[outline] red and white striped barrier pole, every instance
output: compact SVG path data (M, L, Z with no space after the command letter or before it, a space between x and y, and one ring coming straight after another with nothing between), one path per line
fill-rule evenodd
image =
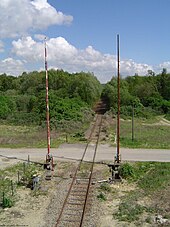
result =
M50 153L50 127L49 112L49 100L48 95L49 97L48 90L48 72L47 57L47 52L46 37L45 39L45 43L44 41L45 45L45 66L46 82L46 119L47 135L47 148L46 163L51 164L51 168L49 169L53 170L53 158L51 154Z

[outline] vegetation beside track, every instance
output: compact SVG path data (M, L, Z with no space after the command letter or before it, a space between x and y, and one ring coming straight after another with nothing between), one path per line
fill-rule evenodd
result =
M0 127L0 147L20 148L24 147L28 147L43 148L47 146L46 143L47 143L46 138L46 129L41 127L42 126L20 126L1 124ZM56 129L51 130L51 148L55 148L59 146L61 144L65 142L69 143L73 143L87 141L84 137L84 131L87 129L88 125L87 123L83 125L77 123L76 127L74 129L73 127L74 123L70 124L70 129L69 127L69 123L67 123L65 131L63 128L61 131L55 130Z
M49 95L50 117L50 125L51 129L57 129L58 127L62 127L69 122L74 122L83 123L90 119L90 115L92 114L91 107L100 99L101 91L101 85L95 76L89 73L79 73L71 74L62 70L49 70ZM32 72L28 73L23 73L20 77L8 76L5 74L0 75L0 121L7 124L20 125L28 125L45 126L46 118L46 105L45 72Z
M121 221L135 222L136 226L143 223L150 223L154 224L154 219L158 214L165 218L170 218L170 203L168 198L170 194L169 190L170 188L170 163L146 162L138 162L133 164L125 163L121 166L121 170L120 172L123 178L127 180L129 183L133 183L136 185L135 190L132 190L122 197L118 210L114 215L114 217Z
M120 174L122 178L122 182L113 182L113 184L107 183L105 182L98 185L97 197L102 206L101 211L101 226L107 225L112 226L169 226L170 220L170 203L169 199L170 195L170 163L150 162L127 162L121 164ZM104 166L103 178L105 176L104 180L109 178L110 174ZM167 223L160 225L160 221L164 220Z
M32 181L33 177L35 174L40 176L43 172L42 166L35 164L37 165L30 163L21 163L14 165L3 170L0 170L0 207L3 208L12 207L15 203L15 202L19 200L19 196L18 192L19 188L24 186L25 187L31 188L32 186ZM34 196L36 193L35 191Z
M121 116L122 120L120 125L121 129L120 134L120 142L122 147L141 148L161 148L170 149L170 143L168 137L170 133L170 128L168 123L164 122L158 125L161 119L170 119L170 98L169 94L170 76L164 68L161 74L155 75L154 72L149 71L147 76L141 76L137 75L124 78L121 79ZM50 116L51 138L51 146L55 147L64 142L70 142L85 141L85 132L93 118L94 114L93 108L96 103L102 96L114 117L117 111L117 80L115 76L106 84L102 86L93 74L84 72L71 74L62 70L52 70L49 70L49 94ZM8 76L5 74L0 75L0 143L2 147L46 147L46 119L45 90L45 72L35 72L25 73L18 77ZM115 140L116 124L116 120L112 119L114 124L109 133L113 144ZM134 107L134 141L132 141L131 119L132 115L132 107ZM109 142L108 137L104 137L102 142Z
M143 119L135 118L134 123L134 141L132 141L132 126L131 119L121 120L120 125L120 143L121 147L138 148L147 148L170 149L170 142L169 138L170 132L170 124L162 122L163 117L156 117L152 119ZM46 129L39 126L20 126L0 124L0 139L1 147L9 147L13 148L28 147L34 147L41 148L46 147ZM84 123L84 124L76 122L67 122L67 124L58 130L55 129L51 130L51 147L54 148L65 142L71 143L75 143L80 142L82 143L86 141L84 133L89 126L89 123ZM104 125L104 133L102 130L103 142L110 143L114 146L115 139L116 125L116 120L111 117L105 117L107 118L103 121Z
M158 116L151 119L135 118L134 121L134 138L132 141L132 120L130 119L121 120L120 125L120 143L121 147L137 148L164 149L170 149L170 142L169 138L170 132L170 121L164 121L164 120L163 116ZM116 131L116 118L113 124L110 128L110 134L114 135ZM114 143L115 139L116 138L112 137L112 144Z
M107 217L108 208L112 215L113 222L127 226L131 223L136 226L139 225L143 226L147 224L151 226L155 225L155 217L160 214L162 218L170 220L170 206L169 202L170 190L170 163L146 162L134 162L132 163L122 163L120 172L123 179L122 183L109 184L105 183L98 184L96 196L98 201L102 208L102 212L101 219ZM1 175L0 184L0 192L5 191L4 208L13 206L17 211L19 203L23 212L23 207L27 207L28 203L19 202L21 194L27 191L26 187L33 174L38 173L43 175L43 170L38 166L33 164L24 167L23 163L21 163L0 171ZM37 207L40 202L41 198L45 198L49 196L44 190L47 186L46 184L42 190L32 191L29 188L29 196L27 193L27 198L32 198L31 201L37 200ZM63 173L68 173L69 169L72 164L59 162L57 166L57 171L54 175L54 180L59 174L61 181ZM100 168L96 166L97 173L100 174L99 179L103 179L102 174L104 179L108 179L110 175L108 167L102 165ZM13 217L6 219L5 218L5 212L10 212L10 210L4 210L0 209L0 214L4 219L2 219L3 223L9 224ZM24 182L18 184L17 179L17 174L19 170L22 177L25 170L25 176L28 176L24 184ZM82 169L82 175L86 172L87 164L85 163ZM13 190L14 194L12 197L11 180L13 181ZM22 216L16 220L23 220ZM26 208L25 213L29 212ZM52 180L50 184L50 185L54 183ZM53 185L52 189L57 187ZM43 196L39 198L36 196ZM103 214L103 208L104 210L104 217ZM32 199L36 197L38 199Z

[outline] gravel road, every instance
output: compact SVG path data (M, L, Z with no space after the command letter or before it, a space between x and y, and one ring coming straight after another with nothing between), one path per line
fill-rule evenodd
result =
M47 150L48 149L42 148L19 148L15 149L5 148L0 148L0 169L13 164L17 162L21 159L22 160L27 160L29 155L31 161L39 161L44 162ZM170 150L160 149L136 149L120 148L121 157L122 161L151 161L170 162ZM54 161L59 160L64 160L69 161L79 159L82 157L82 154L86 145L84 144L63 144L58 148L54 149L52 147L51 152L54 157ZM109 162L113 161L116 153L116 148L111 146L107 144L100 144L98 147L98 151L96 157L96 161L109 161ZM91 161L93 152L88 152L84 159L87 161ZM90 144L89 149L92 150L95 148L95 144Z

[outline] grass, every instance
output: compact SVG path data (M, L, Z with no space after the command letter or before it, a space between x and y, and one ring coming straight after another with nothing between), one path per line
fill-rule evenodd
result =
M100 192L97 196L97 198L101 201L106 201L107 200L106 195L102 192Z
M137 148L149 148L170 149L170 142L169 138L170 132L170 125L155 125L163 118L159 116L151 119L143 119L135 118L134 123L134 141L132 141L132 124L131 120L121 120L120 123L120 144L122 147ZM112 133L113 135L113 130Z
M111 193L112 193L112 188L111 190L110 184L103 182L105 183L102 183L98 189L98 193L97 198L101 201L106 201L107 199L108 194Z
M129 198L125 200L119 205L119 209L115 216L115 217L121 221L125 221L132 222L138 220L139 220L139 216L144 212L145 208L145 207L138 204L136 202L134 199L134 197L132 198L129 197Z
M170 142L169 138L170 132L170 125L156 125L162 118L162 116L158 116L151 119L143 119L135 118L134 123L134 141L132 141L132 125L131 120L120 120L120 144L122 147L137 148L149 148L170 149ZM19 148L24 147L30 147L43 148L47 146L46 133L46 129L41 127L35 126L20 126L4 125L0 124L0 141L1 147ZM86 125L79 127L81 128L70 129L67 133L62 129L55 130L51 130L51 147L54 148L58 147L61 144L65 142L70 143L85 142L84 133L83 133L88 127L87 123ZM111 140L112 144L115 139L114 135L116 127L116 121L114 120L112 127L109 131Z
M170 183L170 163L156 162L137 162L132 164L126 163L125 163L121 166L120 173L123 178L128 180L131 182L136 182L139 189L142 189L145 194L150 196L153 192L163 188Z
M170 163L155 163L153 166L148 173L149 174L145 174L140 180L139 178L138 185L139 187L144 190L145 194L151 195L154 192L164 188L170 183Z
M122 198L117 212L112 215L120 221L135 222L139 220L144 212L146 216L146 222L150 221L151 213L156 213L158 210L155 205L148 204L147 200L143 203L140 202L149 197L152 202L155 196L160 199L161 203L168 203L167 198L166 200L167 195L165 195L165 201L163 202L161 195L165 193L170 184L170 163L148 162L137 162L132 164L124 163L121 167L120 172L123 178L131 182L134 182L137 186L135 190L129 192ZM159 207L159 213L161 208L161 204ZM169 213L167 210L167 216ZM166 215L166 212L163 214Z
M45 134L42 130L41 128L33 126L20 126L4 125L0 125L0 135L1 147L9 147L13 148L22 147L32 147L36 146L36 142L37 143L40 141L45 139Z
M14 165L3 170L0 170L0 205L4 208L13 206L16 200L17 191L18 187L22 186L26 186L26 187L30 185L30 181L32 184L32 176L35 174L42 172L42 167L41 167L38 165L33 164L25 165L25 163L20 163L15 165ZM19 173L19 180L18 177L18 171Z
M81 177L79 178L86 178L87 177L88 179L90 172L89 173L91 166L91 165L92 164L88 163L84 162L86 163L82 163L79 170L79 174L77 174Z
M111 189L110 184L106 183L102 183L100 186L100 190L106 192L111 192Z
M0 146L5 148L7 147L12 148L33 147L39 148L43 148L47 146L46 131L46 129L38 126L24 126L4 125L0 124ZM81 132L72 130L72 132L70 133L60 132L60 133L54 130L51 130L51 147L54 148L58 147L61 144L65 142L72 143L85 141L84 136Z

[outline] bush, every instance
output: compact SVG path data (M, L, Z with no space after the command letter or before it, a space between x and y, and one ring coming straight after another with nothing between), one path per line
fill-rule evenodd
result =
M118 213L115 214L114 216L115 216L121 221L125 221L132 222L138 220L141 214L145 211L145 207L138 204L134 201L129 199L130 200L124 201L119 205L119 208Z
M128 179L126 178L131 178L132 177L133 178L135 174L135 170L133 166L128 163L126 163L120 166L120 174L123 178Z
M11 97L1 96L0 97L0 118L2 119L6 119L12 112L16 110L16 106L14 101Z
M111 188L109 184L107 183L102 183L100 186L100 188L102 191L111 192Z
M170 121L170 113L169 113L165 115L165 118Z
M2 207L5 208L9 208L13 206L14 202L8 197L4 195L3 194Z
M101 192L97 195L97 198L101 201L106 201L107 199L105 194Z

